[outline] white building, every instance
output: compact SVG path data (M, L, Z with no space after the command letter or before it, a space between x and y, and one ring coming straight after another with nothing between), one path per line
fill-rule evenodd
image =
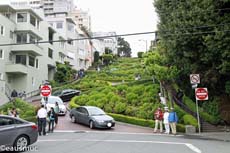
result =
M94 32L93 35L93 37L98 37L98 39L94 39L93 42L94 47L99 53L101 56L104 52L105 54L105 49L107 48L112 51L112 54L117 55L117 46L118 42L117 41L116 32Z
M84 11L81 9L79 9L75 8L70 14L71 17L75 20L79 27L80 28L84 27L85 28L87 29L85 30L91 31L91 16L89 15L89 11Z
M52 80L55 72L56 64L56 60L63 63L65 59L65 51L61 42L51 42L54 40L60 40L65 38L61 35L37 14L31 9L16 9L8 5L0 5L0 21L1 19L0 27L1 31L0 32L0 80L1 100L6 100L6 94L9 98L11 90L15 89L19 92L25 91L27 93L38 89L40 84L45 80ZM39 41L46 41L46 43L36 43ZM16 44L18 45L11 45Z

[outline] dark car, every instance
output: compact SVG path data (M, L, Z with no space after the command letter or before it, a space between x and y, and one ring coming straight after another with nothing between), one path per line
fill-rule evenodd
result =
M56 91L51 95L60 97L63 101L63 102L70 101L72 97L73 98L75 96L79 96L81 92L82 91L71 89L66 89L62 90L58 90Z
M115 122L113 118L105 113L104 111L97 107L91 106L82 106L75 108L70 111L70 117L72 122L75 123L81 123L87 125L92 129L93 128L110 128L115 126Z
M8 149L8 151L21 151L20 149L25 149L30 145L36 142L38 137L38 132L37 125L34 123L30 122L14 117L4 115L0 115L0 152L3 151L7 151L6 149Z

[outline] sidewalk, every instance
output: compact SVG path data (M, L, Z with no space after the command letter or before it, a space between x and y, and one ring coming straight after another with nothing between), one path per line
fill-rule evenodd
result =
M221 141L230 142L230 132L206 132L208 133L204 133L198 134L200 133L189 134L185 134L185 137L188 138L197 139L212 140Z

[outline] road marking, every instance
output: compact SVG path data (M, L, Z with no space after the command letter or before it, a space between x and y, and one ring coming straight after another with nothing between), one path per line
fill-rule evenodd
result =
M174 142L170 142L156 141L146 141L130 140L107 140L91 139L48 139L46 140L39 140L36 142L64 142L68 141L75 142L73 141L88 142L104 142L121 143L142 143L163 144L180 145L184 145L194 152L197 153L202 153L202 151L200 149L189 143Z
M197 153L202 153L200 149L199 149L193 145L188 143L185 144L185 145L192 150Z
M107 134L113 134L128 135L152 135L163 136L180 137L184 135L172 135L168 134L152 133L143 133L127 132L115 132L99 131L90 131L78 130L72 131L74 130L56 130L53 132L60 133L79 133L77 132L81 133L79 132L90 133L95 133L104 134L102 133Z

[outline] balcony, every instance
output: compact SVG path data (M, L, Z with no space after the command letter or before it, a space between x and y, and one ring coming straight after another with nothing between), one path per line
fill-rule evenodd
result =
M16 74L20 74L27 75L28 71L28 70L27 66L20 64L7 64L6 67L6 73Z
M17 23L17 27L16 32L23 32L28 31L34 34L40 39L42 39L41 34L38 29L31 24L26 22L20 22L22 23Z
M42 54L42 49L38 46L34 44L27 44L25 45L18 45L12 46L11 52L12 51L14 53L18 52L22 52L24 53L26 52L31 54L35 56L41 56Z

